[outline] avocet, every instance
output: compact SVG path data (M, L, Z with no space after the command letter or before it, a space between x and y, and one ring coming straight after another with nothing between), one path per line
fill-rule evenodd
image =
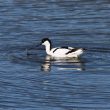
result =
M41 44L45 46L46 51L47 55L49 55L53 57L64 58L77 58L81 56L83 54L84 50L83 48L79 48L67 47L60 47L52 48L52 44L50 39L46 38L44 38L43 40L42 38Z

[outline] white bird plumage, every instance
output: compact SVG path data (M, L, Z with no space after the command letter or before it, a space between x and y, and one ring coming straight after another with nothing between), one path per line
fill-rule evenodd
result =
M83 48L79 48L67 47L60 47L52 48L52 44L50 39L46 38L42 39L42 40L41 44L45 46L46 52L47 54L53 57L64 58L74 58L75 57L76 58L80 57L83 53L84 52Z

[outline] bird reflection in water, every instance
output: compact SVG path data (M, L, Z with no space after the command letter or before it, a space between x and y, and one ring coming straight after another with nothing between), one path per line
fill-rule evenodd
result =
M44 62L41 66L41 70L47 72L51 71L51 66L55 67L53 66L58 67L59 70L76 70L81 71L85 70L85 66L83 60L82 62L80 58L63 59L59 58L61 59L57 58L54 58L50 56L47 55L44 60Z
M44 60L44 62L41 66L41 70L47 72L51 71L51 61L52 61L50 56L47 55Z

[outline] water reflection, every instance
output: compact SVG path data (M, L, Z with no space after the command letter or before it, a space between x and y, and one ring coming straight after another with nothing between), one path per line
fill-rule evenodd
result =
M41 66L41 70L46 72L51 71L51 61L52 61L50 56L46 56L44 60L44 62Z
M45 58L45 59L42 65L41 66L41 70L47 72L51 71L51 67L54 66L58 67L59 70L81 70L79 71L85 70L84 62L79 58L73 58L69 59L71 58L67 59L61 59L57 58L57 59L47 55Z
M42 56L38 56L37 54L31 54L25 55L21 53L21 54L10 55L10 57L9 57L11 61L11 62L16 63L31 65L36 66L36 65L41 66L41 71L50 72L53 68L53 70L57 68L57 70L70 70L68 71L73 70L81 71L85 70L85 60L81 58L71 58L67 59L66 57L66 59L62 58L64 59L54 58L52 57L47 55L46 57Z

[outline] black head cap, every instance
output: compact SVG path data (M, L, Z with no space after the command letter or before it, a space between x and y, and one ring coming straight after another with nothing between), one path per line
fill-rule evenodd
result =
M46 41L48 41L50 44L50 48L52 48L52 44L50 39L48 38L43 38L41 42L42 44Z
M45 41L49 41L51 43L50 39L46 38L43 38L42 41L43 44Z

